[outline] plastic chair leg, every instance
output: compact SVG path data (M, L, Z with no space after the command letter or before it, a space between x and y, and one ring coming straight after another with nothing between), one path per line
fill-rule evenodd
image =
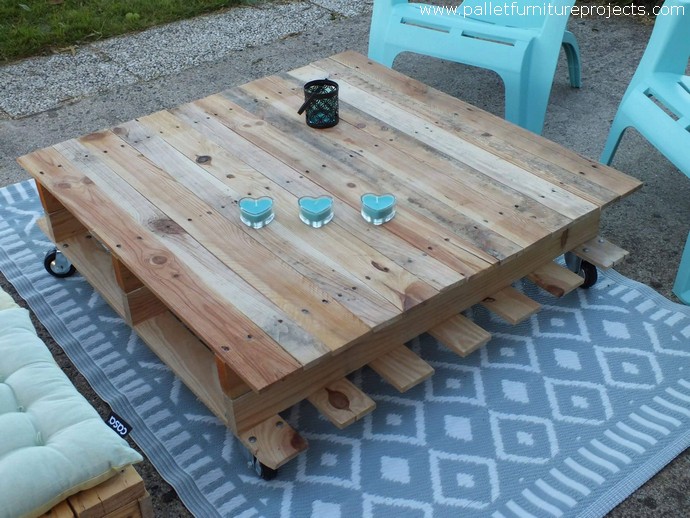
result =
M505 119L537 134L541 134L543 127L550 91L551 84L546 85L549 89L545 91L544 85L534 83L530 84L529 78L520 73L508 74L501 74L505 89Z
M563 39L562 46L565 52L568 64L570 85L574 88L581 88L581 67L579 46L575 37L571 32L565 31Z
M626 117L622 115L622 104L618 110L613 122L604 148L600 158L600 162L606 165L610 165L612 162L625 130L630 124Z
M690 235L689 233L685 246L673 288L673 293L685 304L690 305Z
M370 39L368 53L369 58L381 64L390 68L392 67L395 57L403 50L388 44L382 39L376 38L372 35L370 35Z

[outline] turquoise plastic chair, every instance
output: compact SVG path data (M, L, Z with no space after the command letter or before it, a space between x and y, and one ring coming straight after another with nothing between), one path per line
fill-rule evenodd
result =
M624 95L615 117L601 157L601 163L611 164L624 132L628 127L633 127L673 163L682 172L690 178L690 77L685 74L690 56L690 0L667 0L663 5L662 13L657 17L653 31L640 63ZM685 303L690 305L690 239L689 235L675 282L673 292Z
M465 0L455 14L447 11L434 14L435 5L410 3L406 0L374 0L369 43L369 58L390 67L398 54L407 51L493 70L502 78L505 88L505 118L510 121L538 134L542 131L546 110L561 46L564 50L568 61L570 82L574 88L581 85L579 48L575 36L565 29L574 0L553 0L545 5L542 1L518 0L516 11L505 14L484 13L494 4L487 0ZM538 12L548 5L552 5L552 12Z

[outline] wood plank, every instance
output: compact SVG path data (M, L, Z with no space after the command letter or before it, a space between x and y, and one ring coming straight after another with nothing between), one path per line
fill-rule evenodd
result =
M246 393L251 390L242 380L239 376L230 369L225 363L223 359L216 356L216 366L220 385L225 395L231 398L236 398Z
M48 234L56 245L58 246L73 236L87 233L86 227L79 221L67 210L60 210L46 215Z
M102 248L90 234L72 236L61 243L61 252L74 266L79 265L79 272L99 294L103 297L119 316L124 319L126 314L122 292L117 283L112 267L111 257L109 253ZM48 223L43 219L39 219L36 225L49 236Z
M139 500L126 505L104 516L103 518L154 518L150 495L146 492L146 496L139 499Z
M404 94L405 104L411 112L420 113L433 120L435 125L458 132L466 140L557 185L562 185L565 189L579 197L601 206L619 198L618 194L588 180L584 175L574 174L560 166L557 161L551 162L545 158L549 153L536 155L512 144L515 139L509 126L502 119L498 125L495 116L482 117L483 124L472 124L472 115L481 110L449 97L429 87L422 89L406 88ZM398 101L401 94L400 87L386 82L393 76L372 74L369 66L353 67L338 62L336 58L317 61L314 66L329 70L329 77L337 81L346 81L376 95L389 100ZM495 126L504 131L499 139L492 132ZM580 169L585 161L580 159Z
M588 213L597 207L593 204L568 192L561 186L553 184L523 168L502 159L494 154L460 138L450 129L442 128L435 124L433 118L417 112L411 113L405 107L404 98L400 98L399 103L380 98L347 82L340 80L339 85L339 98L355 107L372 115L384 123L414 137L420 142L467 164L499 183L506 184L544 205L570 218L575 219ZM311 66L307 66L290 72L291 76L303 81L323 74L324 70Z
M535 234L541 235L547 230L556 230L569 220L558 213L526 197L514 189L492 181L479 171L458 160L440 154L437 150L417 145L412 137L406 135L345 103L340 103L341 123L325 132L317 133L321 138L334 140L354 154L379 165L386 170L395 170L395 178L402 178L416 189L428 193L441 203L449 204L459 212L466 213L480 228L486 226L517 243ZM295 111L303 102L301 83L285 73L279 77L271 76L244 86L244 90L256 92L262 118L284 129L288 120L293 119ZM283 115L282 119L272 115L278 108ZM234 89L232 97L238 95Z
M124 300L125 315L124 319L130 326L134 326L148 319L165 312L168 310L165 304L146 286L143 286L130 292L123 294Z
M208 289L199 289L204 285L195 273L177 260L150 232L146 232L125 213L108 202L109 197L91 180L84 177L61 155L53 150L41 150L19 159L28 171L46 170L51 172L41 177L45 186L53 193L57 189L65 206L81 220L87 222L112 250L118 250L122 259L140 279L145 277L166 288L165 304L179 315L184 315L185 323L231 365L254 390L260 390L300 368L299 364L233 306L213 298Z
M339 429L343 429L375 409L376 403L358 388L344 377L326 386L310 395L307 399L313 405Z
M116 281L124 293L131 292L144 286L142 282L116 257L112 255L112 263Z
M142 478L132 466L128 466L119 473L92 489L80 492L68 498L69 503L76 515L81 518L99 518L117 510L133 501L137 502L139 498L144 496L146 491Z
M405 346L403 345L371 361L368 365L380 376L399 391L404 392L415 386L433 375L434 369L426 362Z
M52 194L43 187L37 180L35 183L40 200L46 214L50 214L54 212L59 212L65 209L61 202Z
M458 314L435 326L428 330L429 334L457 354L462 357L466 356L488 343L491 338L491 334L463 315Z
M628 255L628 251L623 249L601 237L597 235L597 238L590 240L571 251L581 258L589 262L602 269L608 269L620 263Z
M251 340L258 335L251 331L256 325L303 365L308 365L331 351L313 336L291 319L289 315L258 292L205 248L185 232L166 215L151 204L129 185L101 163L92 158L88 158L78 143L73 142L60 145L64 167L73 167L73 162L67 162L64 156L76 161L75 165L89 170L90 181L105 191L118 192L119 208L127 211L133 221L138 221L140 230L136 237L137 243L144 233L160 248L167 249L174 260L188 266L188 270L196 278L195 285L200 287L190 293L201 297L193 307L202 306L215 298L221 303L230 304L236 309L219 316L223 319L230 318L239 311L252 322L243 338ZM200 321L186 322L201 339L213 346L213 342L204 334L204 328L194 328L205 322L203 317ZM170 307L164 292L155 294ZM156 280L143 271L148 283ZM172 275L173 279L178 279L181 273L176 271ZM242 372L236 364L230 363L238 373ZM225 344L226 338L220 345L221 351ZM309 317L308 312L300 317Z
M320 172L321 165L330 161L329 157L303 149L301 153L295 153L293 147L284 141L284 133L270 127L248 111L220 96L212 96L202 101L214 103L206 111L200 107L201 101L173 110L176 115L190 124L203 130L206 137L221 146L226 146L241 159L274 180L273 170L287 167L296 173L295 178L304 182L300 187L313 181L321 188L353 207L360 207L360 193L366 191L377 192L376 184L364 183L360 179L357 184L342 181L341 171ZM381 228L377 228L375 233L368 227L374 238L384 238L389 231L464 276L476 273L488 263L497 262L495 258L464 242L462 238L408 205L400 208L394 219ZM259 148L269 153L260 153Z
M527 275L527 278L549 293L557 297L561 297L569 293L584 283L584 278L576 274L568 269L553 262L549 262Z
M571 174L565 182L570 189L572 185L584 193L599 187L599 204L603 203L602 207L640 188L642 184L636 179L574 152L557 143L512 124L508 124L502 119L386 67L382 66L355 52L349 51L330 57L327 68L331 69L330 63L334 61L347 67L352 71L400 93L406 97L430 107L435 107L438 115L459 124L458 129L464 133L475 135L484 140L493 152L500 154L507 147L511 152L512 158L529 157L530 163L559 175L561 168ZM532 161L532 157L540 157L541 163ZM607 192L614 193L607 200ZM338 72L334 72L332 78L336 79ZM579 176L584 183L572 176Z
M524 277L533 270L535 264L542 264L546 258L557 256L596 236L598 232L600 212L596 211L557 234L540 243L538 247L528 251L503 264L489 274L470 278L462 289L448 290L440 293L433 303L413 308L406 316L404 321L397 322L352 344L346 355L341 355L320 363L318 367L288 376L283 383L266 389L262 394L248 393L229 404L229 416L242 426L250 426L299 402L317 386L323 386L347 375L378 357L425 332L498 291L515 280Z
M361 177L365 171L367 180L373 176L382 187L396 193L402 199L410 200L446 221L453 221L448 226L462 229L463 236L477 246L501 258L549 233L538 221L530 220L514 209L514 200L487 198L462 181L464 176L434 169L382 142L371 139L369 135L350 124L339 124L327 132L315 133L301 123L295 127L295 112L302 102L296 92L289 96L294 80L289 83L277 77L269 77L242 86L241 90L246 92L247 96L241 95L239 91L225 92L226 96L249 110L253 104L260 108L263 119L299 140L301 145L307 144L340 161L345 162ZM253 99L259 99L259 103L253 103Z
M239 439L250 452L265 465L272 469L276 469L295 457L307 448L307 441L300 436L293 428L279 416L274 416L257 425L239 433Z
M511 287L507 287L482 300L480 304L493 312L511 324L515 325L525 320L540 310L541 305L517 290Z
M79 139L79 143L94 153L111 172L107 179L114 173L146 199L155 200L157 207L175 223L176 228L181 228L252 287L283 311L296 323L333 352L371 329L341 304L337 299L322 291L309 279L301 275L282 259L278 252L263 247L254 238L255 232L240 221L233 206L233 217L215 210L165 171L155 166L152 160L142 160L139 152L127 145L112 132L103 132ZM186 265L196 269L195 255L184 258ZM180 253L176 247L172 252L175 258L180 259ZM214 281L201 284L210 288L214 286ZM167 296L159 292L161 300L167 300ZM409 297L409 303L422 302ZM105 180L102 175L92 180ZM238 244L229 248L228 242Z
M219 378L216 363L216 356L169 311L144 321L135 326L134 330L147 345L218 418L227 424L228 420L226 414L225 397Z
M76 516L66 500L64 500L58 504L42 515L40 518L73 518Z
M121 126L120 136L139 151L145 154L216 210L228 200L226 194L220 199L213 199L214 183L218 183L232 197L237 199L249 192L266 192L275 200L276 220L262 232L252 232L252 238L270 250L281 250L283 258L299 273L310 279L369 325L375 327L399 314L406 301L401 299L401 294L410 291L409 286L418 282L417 278L348 231L339 224L341 218L349 209L351 218L360 214L352 208L336 203L334 210L337 216L332 223L318 230L318 235L296 217L298 196L283 188L291 179L278 183L269 181L249 166L234 168L239 159L218 146L206 143L202 149L213 159L203 164L203 172L208 174L200 174L201 167L192 160L203 141L203 136L172 115L164 112ZM343 297L343 286L356 286L357 296ZM434 290L427 289L428 296L433 296ZM343 247L342 242L347 242L349 247ZM233 171L229 180L228 171Z

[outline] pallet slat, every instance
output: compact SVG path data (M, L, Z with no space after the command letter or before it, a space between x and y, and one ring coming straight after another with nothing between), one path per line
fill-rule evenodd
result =
M251 453L265 465L272 469L276 469L295 457L307 448L308 444L292 427L279 416L274 416L253 427L241 432L238 436L240 440Z
M354 422L375 409L376 403L358 388L345 378L344 378L322 388L308 397L308 401L312 404L337 427L342 429Z
M466 356L483 346L491 339L491 334L463 315L456 315L429 330L428 333L457 354L462 357Z
M426 362L405 346L401 346L388 353L372 361L368 364L372 369L400 392L404 392L408 390L433 375L434 369Z
M146 495L146 490L142 479L132 466L128 466L119 474L109 479L92 489L80 492L66 499L78 518L98 518L119 512L123 508L129 508L133 502L136 510L139 499Z
M570 270L555 263L549 262L526 276L531 281L549 293L557 297L561 297L569 293L583 284L584 279Z
M608 269L618 264L628 255L627 251L599 236L596 238L588 241L571 251L581 258L589 262L602 269Z
M480 304L499 316L511 324L515 325L525 320L540 310L541 305L515 289L511 287L507 287L491 296L484 299Z

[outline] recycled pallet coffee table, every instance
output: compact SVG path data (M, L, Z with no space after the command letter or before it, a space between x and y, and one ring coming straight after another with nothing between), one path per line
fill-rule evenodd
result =
M551 262L567 250L600 267L609 267L626 253L598 236L601 209L641 186L638 181L349 51L284 74L273 76L26 155L18 160L36 180L46 215L41 226L62 252L157 354L248 448L265 477L306 448L306 442L277 414L306 398L340 428L356 420L376 405L345 377L366 364L402 391L432 375L433 369L403 344L426 331L463 356L486 343L491 336L459 313L479 302L514 323L536 312L540 306L510 286L525 275L558 297L582 283L584 278ZM325 130L310 129L296 112L303 100L302 86L306 81L327 76L340 84L340 124ZM276 220L259 230L241 224L237 200L246 196L271 196L275 201ZM367 193L393 193L399 202L394 220L375 227L360 217L360 195ZM298 217L298 197L328 195L333 196L335 220L318 230L303 224Z

